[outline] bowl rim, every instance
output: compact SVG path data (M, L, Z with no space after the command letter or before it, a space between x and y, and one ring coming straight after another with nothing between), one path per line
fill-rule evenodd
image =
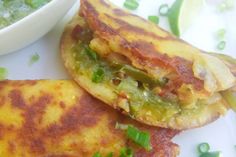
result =
M40 13L45 11L43 10L46 10L55 4L59 1L62 1L60 0L51 0L51 1L44 5L40 8L34 11L28 15L11 24L10 25L5 27L1 29L0 30L0 34L4 34L3 33L11 31L11 30L25 22L37 15L42 14Z

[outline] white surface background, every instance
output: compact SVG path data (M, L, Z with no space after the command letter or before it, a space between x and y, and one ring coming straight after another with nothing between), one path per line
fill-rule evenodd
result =
M41 39L33 44L17 52L3 56L0 56L0 67L4 67L8 69L8 79L20 80L31 79L64 79L69 78L63 66L59 52L59 43L61 34L66 23L77 9L78 6L75 6L62 21L58 23L54 29ZM174 138L174 141L180 145L181 149L180 157L198 157L196 149L197 145L202 142L208 142L211 146L211 151L222 151L224 157L236 157L236 114L231 111L224 117L215 122L204 127L197 129L186 131ZM227 32L226 38L227 46L223 53L236 57L236 8L232 11L224 13L217 13L215 9L212 5L207 4L194 22L193 26L182 36L183 39L200 48L207 51L216 51L215 48L218 42L214 37L215 32L221 28L225 28ZM158 9L161 3L173 3L173 0L140 0L140 7L134 13L146 18L150 15L158 15ZM40 60L31 66L29 64L30 57L36 53L40 55ZM162 17L161 19L160 26L168 30L169 30L168 24L166 18ZM122 7L124 0L112 0L112 1Z

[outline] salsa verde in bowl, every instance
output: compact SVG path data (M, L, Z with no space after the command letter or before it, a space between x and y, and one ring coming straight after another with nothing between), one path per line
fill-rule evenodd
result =
M52 0L0 0L0 29L2 29L14 23L32 13L37 10L51 1Z
M56 24L67 12L73 5L77 0L0 0L0 55L6 54L20 49L34 42L51 30Z

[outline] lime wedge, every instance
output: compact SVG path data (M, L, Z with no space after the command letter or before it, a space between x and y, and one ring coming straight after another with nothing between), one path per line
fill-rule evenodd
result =
M169 10L168 17L171 29L174 34L179 37L183 32L187 30L193 21L194 19L198 14L201 9L204 5L205 4L205 0L176 0Z

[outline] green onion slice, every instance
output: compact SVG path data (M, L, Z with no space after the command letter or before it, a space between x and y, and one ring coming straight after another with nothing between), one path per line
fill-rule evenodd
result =
M233 9L235 5L235 1L233 0L223 0L225 1L221 1L223 2L218 5L218 10L221 12L227 11Z
M89 57L90 58L96 61L97 59L98 61L98 56L96 52L91 49L90 47L86 46L85 45L84 49L86 53Z
M221 40L225 38L226 32L226 30L224 29L219 29L217 32L217 38Z
M101 67L97 68L93 73L92 78L92 82L97 83L99 83L103 81L105 74L105 72L103 68Z
M100 153L98 152L97 152L92 156L95 157L102 157Z
M215 151L217 152L209 152L203 153L199 156L202 157L221 157L222 153L219 151Z
M2 67L0 67L0 81L3 80L5 80L7 77L8 72L6 68Z
M46 0L25 0L25 3L31 7L34 8L38 8L49 2L51 0L44 1Z
M40 57L36 52L35 54L31 56L29 63L29 65L31 65L37 62L38 60L39 62Z
M159 14L162 16L167 16L169 12L169 8L168 4L162 4L159 8Z
M156 24L159 24L159 17L157 16L148 16L148 20Z
M113 157L113 152L111 152L105 157Z
M134 155L133 151L129 148L122 148L120 152L120 156L118 157L133 157Z
M207 143L202 143L198 145L198 150L200 153L204 153L209 152L210 148L210 145Z
M139 7L139 3L135 0L126 0L124 3L124 7L125 7L130 10L135 10Z
M139 145L143 147L147 150L151 150L152 148L151 149L150 138L150 134L146 132L143 132L134 127L129 125L127 131L127 137L129 138Z
M224 41L223 41L219 42L219 44L217 45L217 49L220 50L224 50L226 46L226 42Z

